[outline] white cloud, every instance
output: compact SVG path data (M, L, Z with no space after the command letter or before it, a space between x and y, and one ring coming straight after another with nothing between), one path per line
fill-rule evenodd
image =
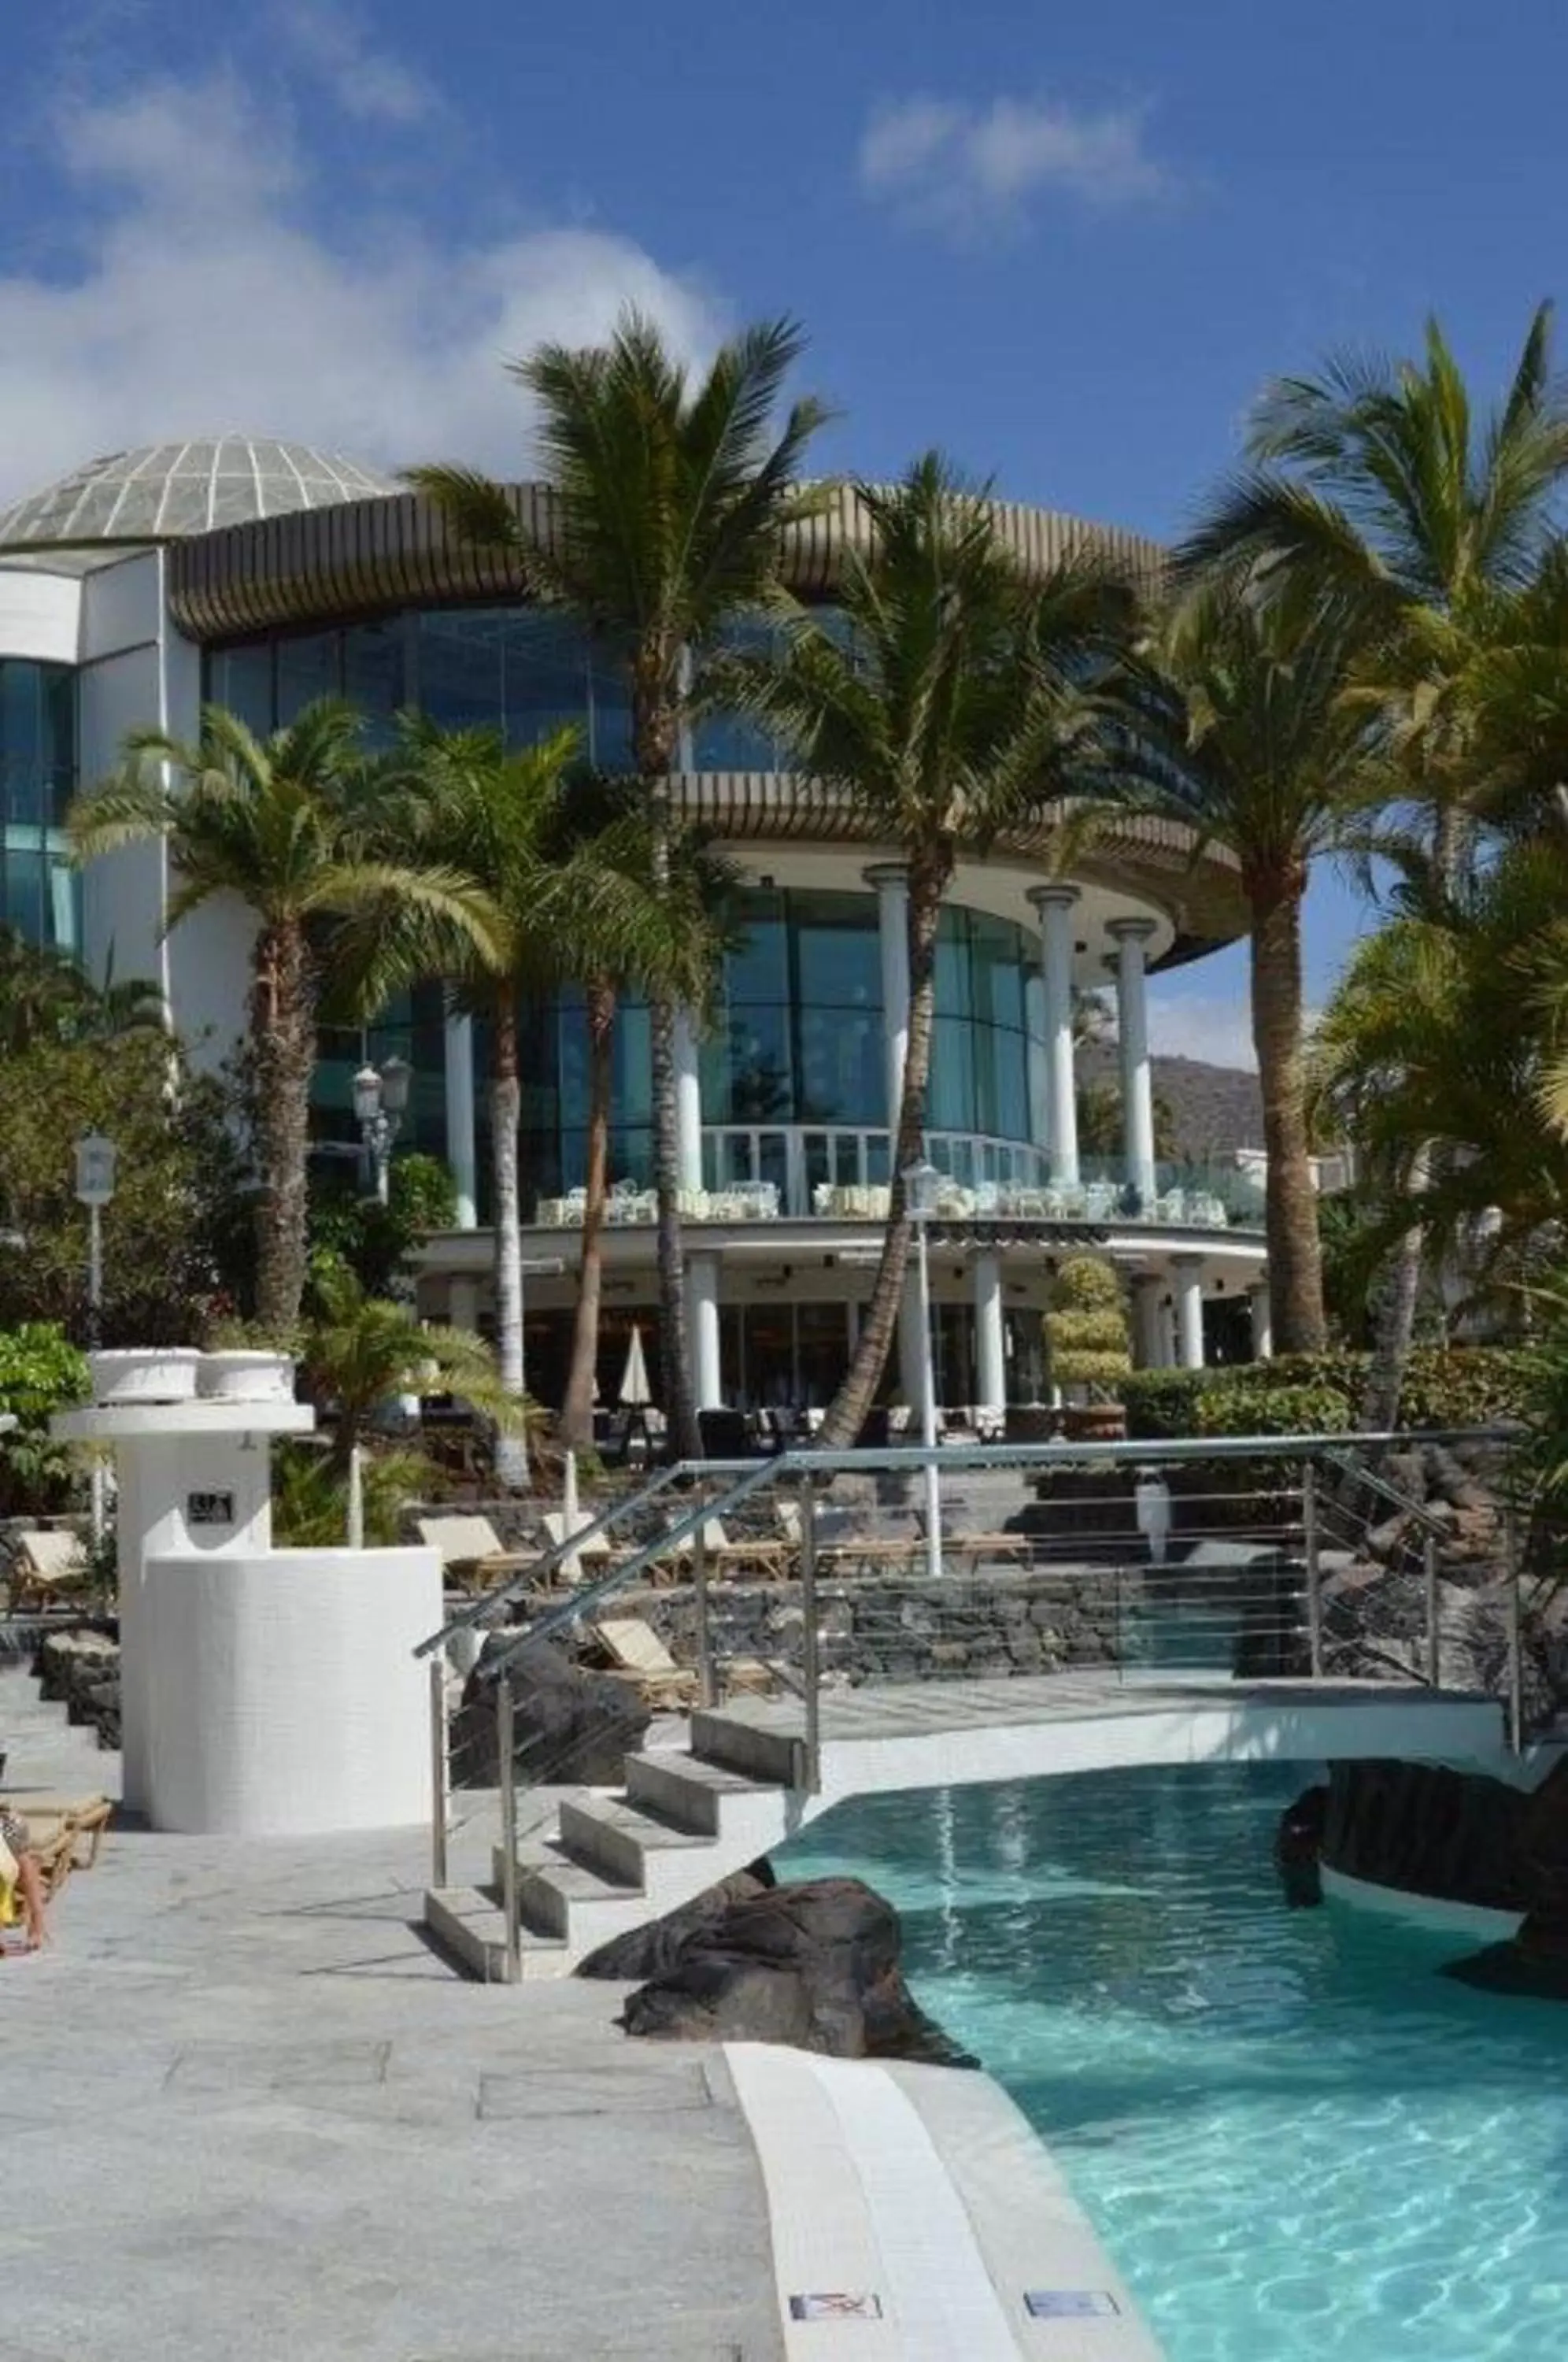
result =
M877 108L862 137L858 160L860 182L868 194L917 220L961 236L1018 223L1031 197L1055 190L1097 209L1112 210L1163 200L1176 193L1176 177L1145 147L1145 110L1137 106L1083 112L1048 97L1027 103L999 97L988 108L918 95Z
M376 49L360 19L328 0L286 0L276 19L280 35L305 67L320 78L346 114L359 120L401 125L415 123L435 113L441 102L432 84L387 51Z
M696 359L710 350L723 326L708 292L664 268L634 240L597 228L551 224L500 234L434 237L404 218L361 215L343 177L314 173L278 107L262 113L231 75L145 83L101 102L76 102L54 119L51 158L63 182L65 217L81 225L70 270L0 276L0 498L22 493L94 455L146 441L237 428L309 440L391 466L445 456L516 471L526 462L527 408L502 365L546 338L595 341L629 301L658 318L679 350Z

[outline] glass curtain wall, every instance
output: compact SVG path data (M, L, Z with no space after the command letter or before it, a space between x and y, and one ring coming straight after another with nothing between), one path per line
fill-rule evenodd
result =
M72 667L7 658L0 663L0 921L32 943L74 953L80 943L78 881L68 864L61 823L77 782L76 678Z
M315 697L348 696L368 714L373 736L386 736L400 707L416 706L447 726L498 726L511 745L526 745L567 723L580 729L587 759L610 769L630 765L630 715L619 667L569 616L512 605L418 610L315 633L283 634L208 653L206 693L265 732L290 721ZM737 898L737 946L727 955L701 1059L704 1124L762 1130L759 1166L711 1172L710 1179L785 1179L784 1126L883 1129L886 1120L880 966L876 900L868 891L752 889ZM1027 931L978 911L949 907L940 921L931 1130L1028 1141L1029 1108L1025 983L1036 953ZM587 1111L586 1029L580 994L524 1011L524 1166L525 1193L555 1195L583 1179ZM646 1187L652 1176L647 1013L638 1001L624 1003L617 1029L611 1175ZM374 1056L396 1048L414 1060L416 1077L412 1141L438 1149L442 1136L439 995L423 992L391 1011L366 1043ZM749 723L718 713L694 725L691 759L700 769L776 769L779 750ZM317 1092L325 1131L351 1141L348 1091L359 1041L329 1036ZM481 1205L489 1154L481 1066L479 1105Z

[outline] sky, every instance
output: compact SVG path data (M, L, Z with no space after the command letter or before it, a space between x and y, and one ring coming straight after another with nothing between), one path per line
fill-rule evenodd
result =
M544 336L591 342L634 300L697 362L736 324L789 312L811 336L800 382L834 405L821 466L884 476L935 444L1004 494L1163 536L1178 533L1238 453L1250 403L1271 375L1311 370L1336 349L1411 350L1435 312L1481 392L1504 382L1534 304L1556 291L1568 223L1561 123L1568 74L1568 10L1560 0L1122 1L1113 10L1041 0L0 0L8 127L0 160L0 500L106 449L231 427L302 437L388 465L444 456L525 473L529 416L502 364ZM1241 947L1158 983L1153 1010L1156 1047L1250 1063ZM1366 914L1345 881L1325 873L1309 897L1309 999L1320 1001Z

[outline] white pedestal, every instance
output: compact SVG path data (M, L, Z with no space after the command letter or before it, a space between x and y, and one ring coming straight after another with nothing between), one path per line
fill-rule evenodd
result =
M145 1564L140 1616L147 1726L145 1810L158 1829L258 1836L297 1836L409 1826L427 1819L431 1807L427 1672L412 1651L443 1620L439 1553L423 1549L325 1550L160 1555Z

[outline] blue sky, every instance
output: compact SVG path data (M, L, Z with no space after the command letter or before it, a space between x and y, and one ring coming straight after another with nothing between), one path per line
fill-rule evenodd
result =
M1166 535L1234 455L1249 401L1264 380L1347 343L1408 349L1436 309L1480 387L1501 382L1534 302L1554 291L1568 218L1560 117L1568 79L1568 13L1558 0L1323 0L1291 9L1253 0L1125 0L1114 10L1018 0L794 0L788 9L715 0L583 0L547 9L512 0L245 0L237 11L187 0L7 0L7 143L0 177L0 497L116 445L229 425L302 435L389 462L442 453L522 468L527 420L498 362L542 335L595 336L628 296L652 307L694 357L737 320L789 309L811 329L806 381L840 407L823 463L884 473L934 441L1011 495ZM1160 987L1158 1038L1202 1054L1242 1051L1244 965L1238 952ZM1362 914L1331 877L1313 889L1308 938L1311 993L1321 994Z

